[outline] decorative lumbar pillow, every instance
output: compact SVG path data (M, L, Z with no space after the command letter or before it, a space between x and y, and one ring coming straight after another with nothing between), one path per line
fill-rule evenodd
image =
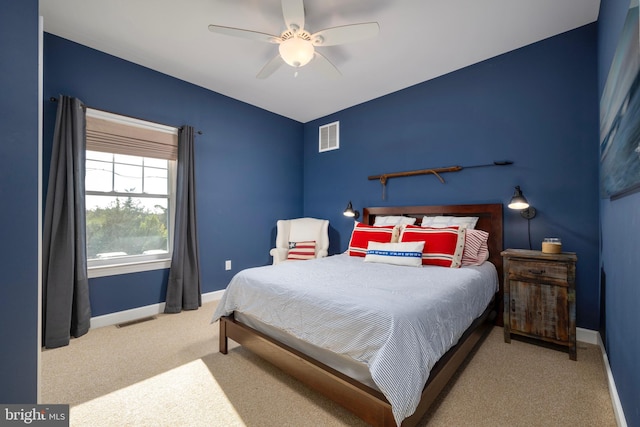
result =
M307 260L315 258L315 253L316 241L302 241L300 242L289 242L289 249L287 257L287 260Z
M421 223L421 227L428 227L439 228L457 226L463 228L474 229L478 221L479 217L468 217L446 216L424 216Z
M387 243L369 242L364 261L369 262L385 263L394 265L422 267L422 254L424 242Z
M414 225L417 219L413 217L399 216L375 216L374 226L396 225L409 224Z
M397 226L382 226L378 227L356 222L353 230L349 244L348 252L350 256L357 256L364 257L368 248L368 245L370 241L381 243L391 243L395 237L397 241Z
M404 225L400 235L400 242L407 242L424 241L422 260L422 265L432 265L455 268L460 267L465 241L465 229L457 226L453 227L438 228Z
M486 261L489 257L489 253L487 241L490 234L482 230L466 229L465 244L461 264L464 265L480 265Z

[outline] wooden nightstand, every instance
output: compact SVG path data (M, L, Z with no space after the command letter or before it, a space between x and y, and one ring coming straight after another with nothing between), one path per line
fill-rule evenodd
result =
M567 347L571 361L576 359L575 267L577 258L575 253L564 252L557 254L542 253L538 251L515 249L507 249L501 253L504 261L504 341L510 343L512 334L533 338Z

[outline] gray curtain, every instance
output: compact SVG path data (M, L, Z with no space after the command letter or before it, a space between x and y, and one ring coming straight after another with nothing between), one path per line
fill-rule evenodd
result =
M91 315L87 274L85 198L85 159L86 155L85 120L84 106L79 99L59 96L44 217L43 244L43 301L42 308L43 346L50 348L61 347L69 344L70 336L78 337L88 333Z
M192 126L184 126L179 130L178 141L178 157L176 203L176 213L173 252L166 297L165 313L177 313L183 310L195 310L201 306L201 290L199 252L197 234L194 157L194 144L195 132Z

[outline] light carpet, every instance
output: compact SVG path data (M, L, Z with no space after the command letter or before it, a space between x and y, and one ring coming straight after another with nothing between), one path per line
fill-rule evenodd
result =
M66 347L42 351L42 403L70 403L70 425L76 426L366 426L361 420L244 349L232 343L228 355L218 354L218 324L209 324L215 306L216 302L204 304L199 310L159 316L154 320L122 328L106 327L92 330ZM502 329L495 326L419 424L433 426L616 426L600 350L597 346L578 343L578 362L570 361L567 353L515 340L508 344L504 343Z

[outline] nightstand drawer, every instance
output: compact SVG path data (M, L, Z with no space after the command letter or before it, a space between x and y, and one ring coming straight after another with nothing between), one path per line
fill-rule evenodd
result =
M540 281L556 284L562 286L568 286L567 280L568 274L567 264L555 262L524 260L517 260L517 262L512 262L509 266L509 280L517 280Z

